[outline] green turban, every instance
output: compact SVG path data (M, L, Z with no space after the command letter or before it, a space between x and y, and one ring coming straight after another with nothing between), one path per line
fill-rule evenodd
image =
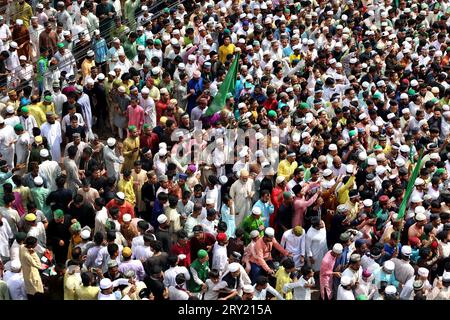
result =
M361 294L357 296L356 299L357 300L368 300L368 297L366 295L362 294Z
M201 259L205 258L208 254L206 250L201 249L201 250L198 251L198 255L197 253L199 259Z
M271 117L276 117L277 115L275 111L273 110L269 110L268 112L268 116Z
M349 133L349 137L351 137L355 136L357 132L355 131L357 130L350 130Z
M290 199L292 196L291 192L283 192L283 197L286 201L286 199Z
M64 212L60 209L58 209L54 211L54 218L56 219L60 219L64 217Z
M381 146L377 144L376 146L375 144L374 150L382 150L383 149L382 146Z
M64 48L64 44L62 43L58 43L57 46L59 48Z
M132 125L128 127L129 132L130 131L132 131L136 130L136 126Z
M25 113L29 112L29 109L26 107L22 107L22 109L21 109L23 113Z
M376 92L373 94L373 98L376 99L380 99L382 96L380 92Z
M73 233L80 232L81 230L81 224L78 222L75 223L70 226L70 231Z
M19 123L20 124L16 124L14 127L14 130L19 131L23 131L24 129L23 125Z
M303 109L310 109L310 107L308 103L304 102L300 103L300 108Z
M145 129L149 128L151 126L148 124L144 124L143 127Z
M156 39L154 42L154 45L161 45L162 44L160 39Z
M440 168L436 170L435 175L440 175L444 173L445 171L445 169L444 168Z
M52 96L48 95L44 97L44 101L47 102L52 102Z
M409 94L407 95L415 95L416 93L417 92L413 89L409 89L407 93Z

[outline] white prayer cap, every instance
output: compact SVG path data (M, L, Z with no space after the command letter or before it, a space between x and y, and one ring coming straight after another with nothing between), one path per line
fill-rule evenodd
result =
M158 216L157 220L159 224L164 224L168 219L166 215L164 214L162 214Z
M165 156L167 153L167 149L160 149L158 153L159 156Z
M333 252L337 254L341 254L343 252L343 248L342 244L338 243L334 244L334 245L332 249Z
M373 201L370 199L365 199L363 202L364 206L367 207L371 207L373 205Z
M419 222L425 221L426 219L426 217L424 213L419 213L415 215L415 220Z
M246 284L248 285L244 285L243 288L243 292L246 293L254 293L254 289L255 290L253 286L250 284Z
M109 147L113 147L116 143L116 139L111 137L107 139L107 144Z
M239 269L240 271L240 264L236 262L234 262L230 264L229 263L228 270L233 273L238 271Z
M252 230L250 233L250 238L252 238L252 239L257 237L258 235L259 237L260 232L257 230Z
M132 220L132 216L131 215L127 213L128 214L124 214L122 218L123 221L126 222L130 222Z
M418 270L418 275L424 277L428 277L429 273L429 270L425 268L421 267Z
M346 167L346 171L349 175L350 174L353 172L354 168L354 166L350 164L349 163Z
M400 152L407 153L411 152L410 151L410 147L407 145L401 145L400 148Z
M80 235L82 239L86 240L90 238L90 234L91 234L89 230L85 229L81 231Z
M367 153L363 151L361 152L359 152L358 155L358 159L361 161L365 161L367 158Z
M395 265L393 261L389 260L384 262L383 267L384 267L386 271L394 271L395 267Z
M261 212L261 208L257 207L253 207L252 211L252 215L253 214L258 216L261 215L262 211Z
M385 294L388 295L395 295L397 292L397 290L395 286L391 285L390 285L385 288Z
M103 290L111 288L113 286L112 281L108 278L103 278L100 282L100 288Z
M42 177L40 176L36 176L33 180L35 185L37 186L41 186L43 183L44 182Z
M332 174L332 170L327 168L327 170L326 168L323 172L323 176L326 177L330 176Z
M49 151L46 149L41 149L39 154L40 154L41 157L45 158L49 156Z
M329 151L337 151L337 145L335 144L330 144L328 148Z
M276 179L276 184L279 184L283 182L284 180L285 182L285 177L283 176L278 176Z
M377 164L377 162L375 158L371 157L367 159L368 163L368 166L376 166Z
M15 259L11 261L10 266L11 271L16 272L18 272L21 268L21 264L19 259Z
M265 236L269 237L273 237L275 233L274 229L270 227L269 227L267 228L266 228L264 232Z
M420 186L424 184L426 182L421 178L416 178L414 185L416 186Z
M121 200L125 200L125 194L122 192L117 192L116 195L117 198Z
M350 285L352 280L351 279L349 276L344 276L342 277L341 278L340 283L342 286L346 286Z
M402 255L407 256L405 257L409 257L412 253L412 250L410 246L406 245L404 245L401 250Z
M206 204L209 205L214 204L215 203L214 199L210 198L207 198L206 200Z

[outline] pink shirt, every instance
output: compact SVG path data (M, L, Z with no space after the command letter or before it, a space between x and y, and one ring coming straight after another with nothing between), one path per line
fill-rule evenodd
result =
M141 132L144 122L144 110L141 106L137 105L134 109L130 104L127 109L129 121L128 119L128 126L132 125L136 126L138 132Z
M322 263L320 269L320 285L321 295L323 299L325 295L325 292L329 300L331 299L332 287L332 283L333 275L332 275L336 259L331 253L333 252L330 249L325 255L322 261Z
M319 194L317 193L310 198L311 199L305 200L303 196L302 198L295 197L294 204L294 214L292 218L292 226L303 226L304 224L304 215L308 207L312 205L316 200Z

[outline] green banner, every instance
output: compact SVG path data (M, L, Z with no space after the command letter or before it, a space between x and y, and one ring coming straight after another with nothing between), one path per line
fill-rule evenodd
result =
M220 86L219 90L212 102L208 108L205 113L206 116L211 116L217 112L222 110L226 103L226 98L228 93L231 93L234 97L235 93L235 90L237 74L238 69L239 53L237 53L231 65L223 82Z
M412 192L416 178L418 177L421 165L423 154L423 150L422 150L419 157L412 174L408 183L406 191L404 197L400 206L397 219L400 220L404 218L406 210L406 207Z

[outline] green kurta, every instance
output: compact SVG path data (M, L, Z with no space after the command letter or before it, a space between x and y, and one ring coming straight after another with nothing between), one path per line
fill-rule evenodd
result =
M251 240L250 235L251 231L256 230L260 230L260 236L263 236L263 231L259 229L261 225L262 226L264 227L264 223L260 216L258 219L255 219L253 215L248 215L250 216L245 217L241 225L241 227L244 231L244 239L246 244L248 244Z
M208 277L209 269L209 262L207 261L203 264L200 263L199 259L196 259L191 265L189 269L189 272L191 277L188 283L188 288L190 292L197 293L201 291L201 285L199 285L193 280L193 276L191 271L190 268L193 268L197 272L199 279L205 282Z
M36 205L37 209L41 210L44 213L48 220L52 220L52 214L50 206L46 204L46 200L50 192L50 190L42 187L34 187L36 188L31 188L31 195Z

